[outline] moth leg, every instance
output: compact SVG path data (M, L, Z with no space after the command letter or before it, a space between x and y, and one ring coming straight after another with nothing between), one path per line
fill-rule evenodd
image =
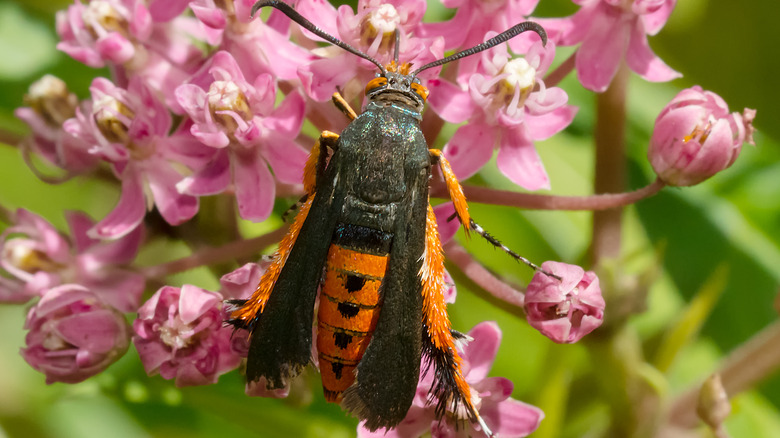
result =
M447 315L444 297L444 259L435 216L432 208L429 204L426 223L426 239L423 263L420 274L423 298L423 351L427 358L426 372L434 371L433 383L429 395L437 399L436 417L440 419L446 414L448 410L457 414L464 410L470 420L479 424L487 436L494 436L472 403L471 390L462 373L462 361L456 349L455 338L465 336L451 329L451 325Z
M461 186L449 163L443 155L441 150L435 149L429 149L432 164L436 165L438 164L442 172L448 192L455 208L457 216L463 226L466 233L471 229L471 225L473 221L469 215L467 202Z
M317 182L322 176L327 166L327 159L328 155L327 148L334 150L337 148L339 135L327 130L322 132L311 151L304 168L304 189L306 193L294 204L282 214L282 220L286 223L291 223L290 219L294 217L299 209L306 201L308 197L315 189Z
M358 114L354 111L349 104L337 90L332 96L332 100L336 107L350 119L351 121L356 119Z
M517 261L525 264L535 270L543 273L554 278L560 279L560 277L546 271L526 258L519 255L503 244L489 233L471 218L468 212L468 206L460 184L452 170L450 165L440 150L434 149L428 149L431 156L432 163L440 166L442 173L444 177L447 189L455 207L456 215L464 227L466 234L471 229L494 246L502 250Z
M309 194L314 193L318 181L321 180L327 166L329 154L328 153L328 148L334 152L338 147L339 135L333 132L325 130L321 132L320 136L313 147L305 165L303 181L305 194Z

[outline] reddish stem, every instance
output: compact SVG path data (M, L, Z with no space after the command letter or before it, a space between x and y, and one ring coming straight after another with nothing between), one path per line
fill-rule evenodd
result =
M609 193L587 196L566 196L533 194L516 192L473 186L463 186L464 193L469 201L487 204L509 206L537 210L570 210L595 211L630 205L640 200L654 195L666 185L657 178L653 183L635 191L620 193ZM450 197L443 184L438 183L431 188L431 196L443 198Z
M218 264L227 262L256 254L263 249L279 241L287 231L287 226L278 229L255 238L235 241L219 247L204 248L189 256L158 265L141 268L140 272L148 278L157 279L173 274L193 269L200 266Z
M621 193L625 186L625 145L626 99L629 70L623 62L610 85L605 92L597 96L595 139L595 174L594 189L595 193ZM623 208L617 207L611 209L595 211L593 217L593 236L591 250L591 261L595 265L603 258L613 258L619 256L621 245L622 221Z
M547 88L555 86L563 80L570 72L574 70L575 66L575 62L577 50L562 63L554 70L547 75L544 79L544 83Z

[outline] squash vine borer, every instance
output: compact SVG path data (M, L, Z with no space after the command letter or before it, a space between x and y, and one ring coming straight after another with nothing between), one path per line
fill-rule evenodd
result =
M421 114L428 92L416 76L423 71L487 49L529 30L537 33L546 44L546 33L537 23L523 22L481 44L410 71L411 64L398 64L398 33L394 61L386 66L313 25L286 3L274 0L257 3L251 13L268 6L278 9L301 26L333 44L374 63L380 72L366 87L367 104L363 113L358 116L336 92L334 102L352 121L340 135L325 130L314 147L304 169L304 192L298 213L252 297L236 302L229 322L252 333L246 371L248 381L264 380L270 390L282 388L310 362L316 292L320 290L317 317L317 349L325 396L359 417L370 430L395 427L406 415L415 394L423 355L434 379L430 395L440 419L447 411L463 413L492 435L472 403L470 388L464 379L455 341L463 335L451 329L444 302L444 261L435 217L429 202L429 183L434 165L440 167L459 220L467 231L474 231L519 260L539 269L498 242L471 219L461 187L441 151L428 148L420 128Z

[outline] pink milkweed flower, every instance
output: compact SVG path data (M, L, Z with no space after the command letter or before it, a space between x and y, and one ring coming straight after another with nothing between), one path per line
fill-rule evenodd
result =
M2 248L0 255L0 266L13 277L25 284L18 292L25 291L22 295L13 294L16 300L20 300L26 294L28 299L41 294L47 289L61 284L59 272L70 263L70 246L66 239L47 221L41 217L24 209L18 209L14 218L14 224L6 229L0 236L0 244Z
M128 78L136 77L164 96L166 102L174 111L179 112L173 93L175 86L181 83L201 65L204 53L192 42L192 26L187 22L195 20L190 17L179 17L171 21L173 13L182 11L182 3L178 1L156 1L152 4L154 16L146 6L147 2L136 0L94 0L85 4L76 0L67 10L58 12L56 27L62 41L56 47L78 61L95 68L111 66L118 85L126 87ZM171 22L158 23L157 17Z
M30 86L28 93L25 97L25 102L28 106L15 109L15 115L28 124L32 131L32 136L21 143L25 154L29 150L37 153L50 163L67 171L71 174L81 173L93 168L98 161L97 157L90 155L85 145L77 139L62 129L62 125L66 120L75 116L78 100L75 94L69 91L65 82L54 76L47 74Z
M424 0L359 0L357 8L358 12L354 13L350 7L345 5L337 9L322 0L301 0L296 9L304 16L311 17L314 23L330 34L357 48L384 65L392 61L394 46L394 31L398 28L400 37L399 50L399 59L401 63L409 62L418 67L442 57L444 44L443 38L422 38L415 36L419 29L427 5ZM374 64L336 47L313 50L324 57L301 67L299 71L300 79L307 94L316 101L327 101L337 89L342 89L348 98L359 93L369 80L373 79L377 69ZM421 73L422 78L431 77L435 69ZM302 33L320 42L320 37L314 37L308 30Z
M445 121L456 123L469 122L458 129L443 150L459 179L465 179L475 174L492 156L494 148L498 148L497 164L500 171L513 182L529 190L549 188L549 179L534 146L535 141L549 138L570 124L576 112L576 108L567 104L568 96L561 88L546 88L540 77L547 71L554 56L554 45L549 41L546 50L538 40L530 48L524 58L511 59L505 47L495 47L481 53L476 73L469 77L467 90L449 82L437 80L430 83L430 105Z
M719 96L698 86L694 86L679 93L661 112L656 120L648 151L648 156L655 171L661 180L670 185L677 186L688 186L697 184L732 165L739 155L743 143L754 144L752 122L755 116L755 109L744 109L742 114L729 112L726 102Z
M598 277L591 271L586 272L579 266L549 261L542 264L541 268L562 278L560 280L537 271L528 285L525 296L525 311L530 325L555 342L560 343L574 343L601 325L604 316L605 302L601 294Z
M468 333L469 341L461 348L462 368L465 379L472 389L472 400L486 424L496 436L507 438L516 437L525 437L537 429L545 414L541 410L531 405L510 398L513 388L512 381L502 377L487 377L498 350L501 340L501 331L495 322L483 322L478 324ZM455 424L450 418L456 414L449 412L440 422L435 418L436 400L429 401L428 396L433 381L432 370L421 376L413 403L405 419L393 429L372 432L364 428L362 422L358 427L358 438L395 438L418 437L429 431L434 437L456 437L461 438L484 435L477 424Z
M126 268L136 256L143 238L143 229L139 228L120 239L109 242L96 241L87 236L87 230L93 226L92 220L83 213L69 211L66 216L70 229L71 242L61 235L54 227L41 217L23 209L16 211L16 223L0 235L2 250L0 265L10 274L21 282L28 298L42 293L49 288L65 283L76 283L85 287L105 302L123 312L131 312L136 310L145 285L145 277ZM20 300L21 295L11 294Z
M32 367L46 375L46 382L78 383L103 371L125 353L129 344L129 330L122 314L102 301L97 295L80 285L66 284L48 290L34 307L30 309L25 326L29 331L25 339L25 347L21 349L22 356Z
M479 0L443 0L442 3L448 8L457 9L454 17L450 21L433 23L424 23L421 27L421 36L431 37L442 36L445 40L445 50L457 48L461 50L474 46L485 41L484 37L489 32L500 33L526 20L536 7L539 0L501 0L488 2ZM458 83L465 84L477 67L478 57L465 57L458 62ZM519 44L519 40L515 38L509 41L509 45L514 52L525 52Z
M222 307L222 295L190 285L185 285L180 288L169 286L161 287L139 310L138 317L133 323L134 334L133 342L148 375L160 374L166 380L174 379L177 387L217 383L219 376L234 369L239 365L241 358L232 352L230 345L231 329L223 326L224 314Z
M282 20L278 16L282 14L274 9L266 23L258 17L250 18L250 10L257 0L237 0L231 1L197 0L190 3L190 7L204 28L207 42L221 50L231 53L246 76L253 77L265 73L271 75L279 80L294 80L298 78L298 68L312 61L315 57L306 49L291 42L287 34L290 22L286 17Z
M188 132L186 123L173 133L169 132L172 125L171 113L139 78L132 78L127 89L118 87L105 78L96 78L91 84L92 100L82 109L77 110L76 117L65 122L64 129L90 146L90 153L110 163L116 175L122 182L122 192L118 205L89 232L91 238L116 239L130 232L140 225L147 211L156 206L160 214L169 224L178 225L193 217L198 212L198 199L193 196L179 193L175 186L183 177L181 167L200 169L214 153L203 146Z
M275 196L275 178L283 183L298 184L302 181L303 167L309 153L294 141L301 129L305 110L303 98L296 92L291 92L275 110L276 88L272 76L265 74L257 76L252 83L247 80L230 53L221 51L213 56L210 73L213 78L207 91L194 84L185 84L178 87L176 93L179 102L192 119L191 133L205 145L215 149L215 154L206 167L181 181L177 187L183 193L200 196L224 192L232 180L241 218L261 222L271 214Z
M560 19L541 19L537 21L544 26L550 36L558 45L569 46L581 43L576 54L575 63L579 80L585 88L602 93L609 85L624 57L629 68L646 80L653 82L666 82L682 75L670 68L652 52L647 40L647 35L654 35L663 27L676 4L676 0L571 0L582 7L573 16Z

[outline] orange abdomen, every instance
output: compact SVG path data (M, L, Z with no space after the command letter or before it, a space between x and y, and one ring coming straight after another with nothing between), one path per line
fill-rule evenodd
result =
M326 399L330 402L340 402L343 393L355 380L355 370L367 347L376 325L381 308L380 287L386 270L388 255L374 255L343 247L333 242L328 252L324 281L322 285L319 304L317 345L320 369Z

